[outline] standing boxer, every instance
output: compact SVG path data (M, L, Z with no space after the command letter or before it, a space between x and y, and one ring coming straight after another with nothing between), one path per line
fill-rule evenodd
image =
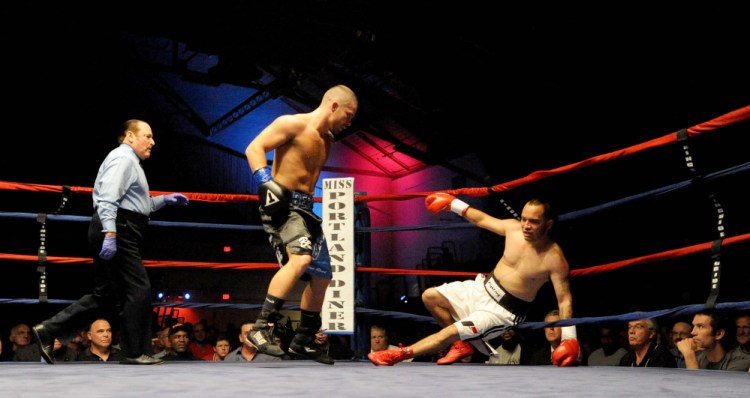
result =
M261 220L281 267L272 278L259 317L246 337L262 353L275 356L284 356L284 352L272 337L269 323L273 323L297 280L301 278L307 282L301 297L301 321L288 350L292 355L328 364L335 362L314 345L315 336L322 324L320 313L332 273L328 250L320 219L312 210L314 188L329 154L335 135L350 126L358 108L358 101L353 91L346 86L338 85L326 90L319 107L309 113L279 116L248 145L245 153L258 188ZM272 169L268 168L266 153L275 151Z

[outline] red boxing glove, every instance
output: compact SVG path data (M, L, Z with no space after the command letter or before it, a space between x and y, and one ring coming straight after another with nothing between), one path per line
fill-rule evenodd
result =
M464 216L469 207L468 204L456 198L452 195L440 192L431 194L426 197L425 204L427 208L432 214L436 214L444 210L449 210L459 215Z
M579 364L580 347L579 342L575 339L562 340L560 344L553 352L551 359L552 364L562 367L573 366L578 366Z

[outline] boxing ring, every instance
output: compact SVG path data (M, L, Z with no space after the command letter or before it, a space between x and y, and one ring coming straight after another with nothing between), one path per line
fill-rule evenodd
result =
M661 209L675 192L688 193L695 201L678 200L679 216L699 219L713 228L689 236L663 235L663 241L671 248L655 250L646 243L636 246L621 238L624 253L606 254L626 259L581 266L571 265L571 285L575 300L576 318L550 324L538 321L546 308L538 308L519 329L539 330L545 326L590 325L655 317L667 320L691 315L706 307L727 311L750 310L749 270L750 258L750 214L743 213L739 187L746 184L750 162L726 165L718 155L719 167L707 172L701 166L711 144L704 136L747 130L750 105L700 124L646 142L549 170L536 171L524 177L487 187L471 187L439 190L463 198L491 199L500 217L517 216L514 203L520 203L532 192L565 190L568 174L600 179L610 165L626 158L641 160L646 154L677 149L679 164L660 164L660 173L688 173L685 180L650 178L649 190L606 198L590 190L581 194L594 196L580 206L557 217L569 233L565 239L576 240L587 220L613 218L624 229L633 214L616 217L612 213L652 206ZM143 396L147 394L243 394L263 388L266 393L281 396L313 395L318 396L451 396L467 394L509 393L513 396L706 396L745 396L750 389L750 373L657 368L513 366L466 363L438 366L430 362L400 363L392 367L375 367L362 358L337 362L334 368L308 361L289 361L269 363L171 362L161 366L130 367L76 363L54 366L32 363L0 362L0 389L3 397L42 396ZM50 256L45 249L44 231L46 222L82 224L90 219L86 216L65 214L67 203L91 196L91 188L0 181L0 191L63 195L58 209L49 213L0 211L5 225L30 223L40 230L37 253L0 253L0 265L36 266L39 277L39 297L1 297L0 308L13 308L22 313L27 307L43 305L59 308L73 301L47 297L45 272L56 265L70 267L91 263L91 258ZM440 280L472 278L479 271L442 269L427 267L409 269L357 264L356 274L411 278L417 280L420 288ZM212 271L272 272L279 266L273 262L211 262L145 259L145 264L150 270L193 269ZM354 228L359 235L413 231L442 231L448 234L475 227L465 222L442 222L433 225L378 227L358 225ZM433 319L424 313L387 310L359 305L353 309L359 319L370 316L435 327ZM258 303L176 302L155 301L153 306L163 315L177 308L209 310L259 310ZM151 220L151 228L193 228L242 231L263 235L261 226ZM220 204L257 201L257 195L196 193L186 192L192 203ZM418 202L433 191L415 193L355 196L354 203L382 201ZM646 290L682 283L686 290L699 291L689 296L659 297L660 302L649 302ZM621 295L633 295L633 308L613 313L601 296L603 291ZM609 285L587 294L584 285L602 285L600 276L616 274L622 285ZM492 268L499 256L481 265L485 273ZM596 243L606 232L585 236ZM591 251L594 262L606 253ZM631 269L638 270L640 276L623 276ZM574 251L567 257L586 257ZM661 221L669 217L655 210ZM538 300L549 301L543 291ZM651 243L649 232L643 232L645 239ZM632 174L623 174L624 184ZM293 304L284 309L297 310ZM646 266L648 278L642 277Z

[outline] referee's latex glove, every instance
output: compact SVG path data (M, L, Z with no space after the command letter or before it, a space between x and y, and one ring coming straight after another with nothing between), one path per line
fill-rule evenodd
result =
M115 255L117 251L116 236L105 236L100 253L99 254L100 258L107 260L111 260Z
M171 205L177 205L184 206L188 204L189 203L189 199L184 195L180 193L170 193L172 194L167 194L164 199L166 204Z

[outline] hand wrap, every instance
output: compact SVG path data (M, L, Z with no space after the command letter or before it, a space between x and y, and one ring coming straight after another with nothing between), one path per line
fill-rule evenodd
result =
M461 216L464 216L470 206L466 203L456 198L452 195L440 192L428 195L425 201L426 208L433 214L436 214L441 211L445 210L449 210Z
M256 170L253 174L254 180L258 186L259 207L268 215L273 215L283 209L289 209L289 198L291 193L285 188L274 181L267 167Z
M269 167L262 167L253 172L253 177L255 182L257 186L259 186L269 181L272 181L273 179L271 175Z
M576 326L567 326L561 328L562 336L560 345L553 351L551 360L554 365L563 367L572 366L577 366L582 362L580 345L577 339Z

